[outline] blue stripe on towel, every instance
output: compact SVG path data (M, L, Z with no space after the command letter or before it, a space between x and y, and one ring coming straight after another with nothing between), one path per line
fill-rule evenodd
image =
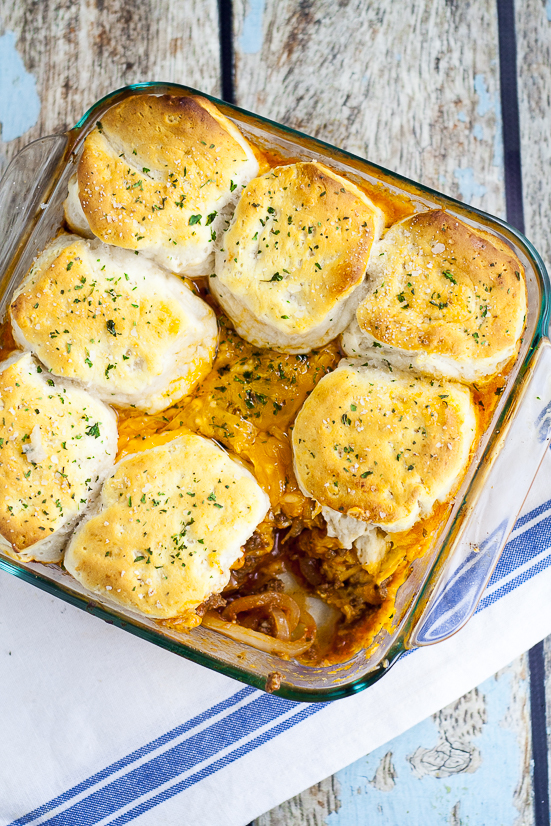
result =
M296 708L302 720L309 707L263 693L249 703L175 745L150 759L147 763L137 766L59 812L40 822L42 826L93 826L169 782L252 734L265 725L271 723ZM238 758L233 756L256 747L251 741L217 761L219 767ZM264 733L267 739L276 735L276 729L281 729L281 724ZM209 773L218 769L207 766L203 771ZM260 745L262 739L261 735L254 740ZM145 801L143 805L147 807L150 801ZM295 724L291 719L288 726Z
M497 601L502 597L547 568L551 563L551 548L548 556L540 560L533 566L526 570L497 590L481 600L477 609L477 613L482 610L488 607Z
M10 826L25 826L40 819L40 826L93 826L108 817L110 826L121 826L221 769L324 708L326 704L296 704L271 695L259 695L253 688L244 688L229 698L137 750L42 806L13 822ZM550 547L550 553L483 598L477 611L483 610L551 564L551 515L544 516L551 508L550 500L518 519L515 528L516 535L509 541L489 583L489 589ZM140 759L188 732L190 736L138 766L132 766ZM228 713L198 733L191 730L224 711ZM193 773L195 766L219 755L224 749L230 749L226 754ZM127 772L97 789L98 784L126 767ZM233 706L250 697L251 701L242 707L232 711ZM243 743L238 743L266 726L265 731ZM77 796L86 791L90 792L81 800L69 803ZM540 521L523 531L522 527L542 516ZM44 816L63 806L62 810L43 820ZM152 794L166 784L173 782L166 788ZM178 780L185 772L192 772L186 777ZM133 807L119 814L120 810L129 806ZM284 721L279 718L289 715Z
M143 802L136 807L112 821L108 826L121 826L159 804L192 786L267 742L312 715L322 710L327 704L316 703L309 705L301 704L298 713L291 718L284 721L255 738L219 760L180 782L170 787L155 797ZM69 821L63 826L74 826Z
M490 587L547 548L551 546L551 514L526 530L509 540L490 580L488 587ZM547 503L547 511L551 503ZM516 531L518 526L514 526Z
M44 815L120 770L193 728L210 718L233 706L248 696L257 692L253 687L245 687L233 695L149 743L109 766L45 804L13 822L8 826L23 826Z

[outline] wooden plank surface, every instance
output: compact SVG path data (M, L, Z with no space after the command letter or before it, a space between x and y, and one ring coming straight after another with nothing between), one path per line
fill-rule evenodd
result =
M68 0L42 0L29 2L3 3L0 37L0 64L3 73L0 100L0 121L2 128L0 147L0 161L3 167L22 146L39 137L62 131L72 126L94 102L112 90L131 83L155 80L178 82L196 87L218 96L220 89L218 11L216 0L143 0L139 2L86 0L75 3Z
M517 69L519 102L525 231L542 256L547 269L551 274L551 235L549 228L551 207L551 2L544 0L524 0L516 5ZM551 637L544 642L546 674L546 708L548 731L548 753L551 757Z
M501 216L504 209L495 0L410 0L406 3L354 0L233 0L236 103L322 138ZM384 826L422 822L425 826L494 823L532 825L527 658L523 657L464 698L367 757L256 820L256 826ZM150 80L180 81L218 95L220 88L218 15L216 0L143 0L139 2L91 0L24 0L4 6L0 37L0 65L3 71L0 93L1 167L31 139L67 128L100 96L126 83ZM551 261L551 237L546 226L551 212L549 166L551 5L548 0L525 0L517 5L523 165L527 232Z
M526 233L533 242L545 261L547 268L551 273L551 233L549 229L551 210L551 4L545 0L523 0L516 5L517 55L523 185Z
M324 139L368 159L501 216L504 209L496 14L494 0L455 3L442 0L420 0L404 3L323 0L300 2L293 0L236 0L234 6L236 102L244 107Z

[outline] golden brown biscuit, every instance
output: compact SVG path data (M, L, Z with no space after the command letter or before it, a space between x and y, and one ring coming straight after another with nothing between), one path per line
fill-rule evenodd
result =
M265 516L269 506L269 500L249 471L233 460L213 442L196 435L182 435L165 444L128 457L119 462L110 478L104 484L97 513L82 524L74 535L66 552L64 564L68 571L87 588L122 605L154 618L178 617L191 628L201 622L194 610L212 594L220 593L229 580L231 567L242 555L242 546Z
M244 185L258 172L258 164L251 148L234 124L221 114L213 104L201 97L137 95L121 101L106 112L86 139L76 178L71 183L65 211L67 221L72 229L85 234L91 232L106 243L132 250L138 250L173 272L196 276L212 273L212 247Z
M321 504L332 535L337 535L347 547L369 527L378 527L388 531L408 530L421 516L428 514L436 501L445 501L465 470L476 429L476 421L470 391L462 385L447 381L439 381L388 369L375 362L370 364L356 360L343 360L335 371L322 379L305 402L297 418L292 437L296 475L303 492Z
M222 249L216 253L216 278L212 278L210 285L242 337L256 345L299 354L322 345L340 333L349 322L359 299L357 292L363 281L373 241L379 237L384 225L383 214L359 188L320 163L310 162L277 167L250 182L240 198L232 223L222 239Z
M73 385L51 377L36 361L30 353L19 353L0 364L0 548L19 560L59 561L68 535L101 485L103 479L113 466L117 448L117 429L115 414L98 399Z
M372 353L375 346L397 366L432 374L473 381L482 376L493 374L516 353L525 322L527 302L523 267L511 249L497 236L472 228L446 212L439 210L417 214L393 226L373 251L368 271L369 292L358 307L357 316L343 335L343 347L349 356L359 356Z
M148 260L104 244L98 240L89 242L76 236L64 235L54 240L38 259L14 296L10 309L14 337L21 346L33 350L49 370L58 375L79 381L106 401L122 406L133 406L151 413L165 409L191 391L211 368L217 341L217 327L214 312L177 277L164 271Z

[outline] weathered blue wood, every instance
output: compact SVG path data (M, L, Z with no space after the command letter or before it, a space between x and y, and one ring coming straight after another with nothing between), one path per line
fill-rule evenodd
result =
M326 818L327 826L392 826L405 823L439 826L470 824L477 826L514 826L522 813L524 823L528 822L526 807L529 802L527 790L523 788L523 775L529 768L530 746L527 725L527 704L528 682L526 668L515 666L503 670L451 706L338 773L340 810Z
M39 0L2 3L0 25L0 172L17 151L32 140L72 127L93 103L109 92L126 84L154 80L163 80L187 84L212 94L220 94L218 7L216 0L125 0L121 2L99 3L94 0Z
M333 776L257 819L253 826L424 826L529 826L533 823L530 776L529 680L526 654L451 705Z

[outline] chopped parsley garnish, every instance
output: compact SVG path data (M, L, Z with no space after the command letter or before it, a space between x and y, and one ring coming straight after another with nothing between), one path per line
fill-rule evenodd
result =
M92 436L95 438L99 438L100 434L100 429L98 421L85 430L86 435Z

